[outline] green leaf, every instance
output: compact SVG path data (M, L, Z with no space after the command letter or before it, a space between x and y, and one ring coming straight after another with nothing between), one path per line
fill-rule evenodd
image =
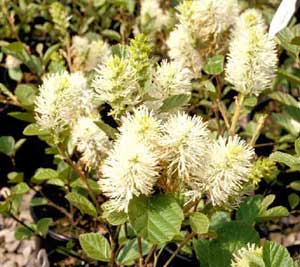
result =
M204 234L208 232L209 226L209 222L210 224L208 217L204 214L199 212L195 212L191 214L189 218L191 228L192 228L193 233L200 234Z
M295 209L299 204L300 203L300 199L298 195L295 193L291 193L290 195L289 193L288 200L289 204L291 208L291 209Z
M300 53L300 47L296 44L294 44L292 43L295 37L300 36L300 25L298 24L292 27L286 28L282 30L277 34L278 40L281 46L284 48L291 54L295 57Z
M94 123L102 130L102 131L106 133L107 136L113 139L115 139L116 135L119 132L116 129L103 122L102 120L99 120Z
M12 193L15 195L20 195L24 194L29 191L29 188L27 184L23 182L22 182L18 184L12 188Z
M179 234L182 221L184 217L183 212L181 208L174 198L170 196L164 195L156 195L152 197L139 196L141 197L135 197L130 201L129 206L128 212L129 220L132 226L138 235L150 242L154 244L162 244L171 240L174 236Z
M273 113L272 116L273 120L278 124L284 128L290 133L296 137L298 137L298 136L300 132L300 124L292 115L285 111L281 113Z
M47 204L47 200L45 198L41 197L35 197L31 199L30 204L31 207L46 205Z
M221 227L222 227L223 224L230 221L231 220L230 215L228 212L221 211L217 211L211 216L209 228L210 231L215 231Z
M256 221L260 222L261 221L270 220L279 218L284 217L289 215L289 211L285 207L281 206L276 206L278 207L274 207L262 212L260 212L256 219Z
M26 138L21 138L23 139L19 139L16 143L14 147L14 153L16 153L26 141Z
M32 123L35 121L34 116L33 117L32 113L28 112L21 112L15 111L17 112L9 112L8 115L14 118L24 121Z
M43 218L39 220L36 225L37 225L37 232L41 235L45 237L47 235L49 228L53 222L52 218Z
M126 213L124 212L108 212L108 211L104 209L103 215L101 216L109 222L109 224L117 226L118 225L124 224L127 221L128 217Z
M289 187L297 191L300 191L300 180L296 180L298 181L294 181L289 184Z
M33 123L31 124L30 124L23 130L23 134L27 136L43 135L47 135L50 133L46 130L44 130L40 129L40 128L37 124Z
M49 168L38 168L35 173L33 177L32 176L32 180L37 181L43 180L54 179L58 178L58 174L57 171Z
M0 139L0 151L8 156L13 156L15 152L14 148L15 146L15 141L13 137L11 136L1 136Z
M7 178L8 176L9 183L18 183L23 182L24 177L24 173L22 172L10 172L9 174L8 172Z
M29 229L23 226L21 226L17 228L15 232L15 238L18 240L23 240L31 238L34 234L34 232L33 232Z
M294 97L289 94L278 91L275 92L270 94L269 93L269 97L274 100L278 101L278 102L288 106L292 106L299 107L299 103L296 101Z
M120 251L117 257L117 263L121 265L129 266L133 265L135 261L139 258L138 245L137 239L132 239L134 240L130 240L124 244L124 246ZM142 240L142 253L144 256L148 254L151 248L151 247L146 241Z
M87 234L81 234L79 237L79 241L81 246L84 251L90 258L101 261L107 262L110 260L110 256L111 252L110 246L106 238L101 235L102 234L96 233L89 233Z
M293 83L299 84L300 82L300 78L283 69L278 69L277 72L278 76L283 79L287 79L289 81Z
M201 239L193 239L193 247L196 255L198 259L201 263L201 267L210 267L209 262L209 256L208 258L209 252L209 247L210 243L209 240Z
M295 151L298 157L300 158L300 138L296 139L295 144L294 142Z
M14 98L14 96L4 84L0 83L0 93L1 93L6 96L7 96L12 99Z
M259 236L257 232L251 227L248 224L240 222L229 222L225 224L217 231L218 235L218 239L211 242L209 246L209 265L212 267L219 267L230 266L232 255L234 253L241 248L245 246L249 243L259 244Z
M16 68L9 68L8 71L9 77L13 80L17 81L21 81L23 76L23 74L20 68L18 67Z
M163 101L163 104L160 109L160 112L165 112L169 111L173 109L176 109L188 103L190 99L191 96L187 94L181 94L179 95L175 95L168 98Z
M219 55L209 58L205 66L204 65L204 70L207 74L214 75L221 74L224 70L224 56L222 55Z
M116 31L108 29L104 30L100 33L104 36L112 40L118 41L118 43L121 39L121 38L120 34Z
M36 96L36 90L34 86L27 84L21 84L19 85L18 85L15 91L15 93L20 103L24 106L33 106Z
M240 220L250 224L254 223L256 218L259 213L259 209L261 202L261 196L257 195L258 196L248 197L241 203L241 204L237 212L236 217L237 220Z
M294 264L292 259L289 254L288 250L280 245L274 242L267 241L263 248L263 259L266 267L294 267Z
M73 205L78 208L81 212L81 213L90 215L94 217L98 216L97 215L97 213L96 209L92 203L85 197L79 194L74 192L71 192L66 195L66 199Z
M300 164L300 158L298 158L286 153L278 151L276 151L270 155L270 159L280 163L282 163L290 167L292 167L294 165Z

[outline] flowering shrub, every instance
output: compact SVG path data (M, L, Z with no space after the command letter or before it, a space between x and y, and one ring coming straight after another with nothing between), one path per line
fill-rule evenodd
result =
M70 242L62 249L64 254L77 259L72 266L79 266L80 262L96 266L171 266L179 253L193 259L202 267L297 267L296 263L285 248L274 242L260 240L259 226L289 215L289 210L276 200L272 190L260 190L281 182L276 179L279 173L285 173L284 164L294 171L299 171L299 110L298 93L291 91L294 85L299 85L299 25L294 22L275 37L268 35L268 26L278 1L263 1L259 6L246 1L229 0L169 1L147 0L55 2L31 1L27 7L24 1L1 1L4 19L0 19L1 52L0 57L9 79L0 79L1 103L15 107L8 115L27 123L22 134L29 140L40 140L40 144L46 145L45 154L51 155L51 163L46 166L42 164L27 178L16 163L16 152L26 140L22 138L16 142L12 136L1 136L0 150L12 159L13 170L7 174L9 182L14 185L3 196L0 206L0 213L14 218L22 224L16 233L16 238L23 239L36 235L46 239L49 229L65 236ZM33 189L32 212L41 209L44 215L31 224L18 220L18 214L22 196ZM294 191L288 198L291 209L297 208L300 199ZM269 138L272 150L262 153L259 147L264 145L259 138ZM31 11L29 18L42 22L25 27L29 21L23 13ZM299 181L292 181L289 187L299 190ZM49 208L54 209L59 216L46 215ZM288 154L294 142L296 156Z

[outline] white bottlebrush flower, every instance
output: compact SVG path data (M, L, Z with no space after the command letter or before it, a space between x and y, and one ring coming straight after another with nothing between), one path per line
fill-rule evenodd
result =
M83 70L86 71L90 71L97 67L97 65L102 63L107 60L108 60L111 55L111 51L110 47L105 41L99 40L89 41L89 39L85 37L77 36L72 37L72 47L71 47L73 62L73 69Z
M150 30L153 32L157 31L161 31L164 26L168 24L170 18L169 17L168 13L164 12L164 11L160 6L160 1L158 0L142 0L141 3L141 9L140 14L141 24L142 28L146 30Z
M265 267L265 264L263 260L263 251L261 247L258 247L254 244L249 244L248 242L247 246L240 249L234 254L231 263L231 267L250 267L254 266L261 267Z
M151 91L150 89L150 95L155 98L162 100L167 98L173 95L184 94L190 94L192 89L192 85L191 81L192 77L192 74L189 69L185 68L181 69L181 67L178 63L174 61L168 62L164 60L157 68L153 78L153 86Z
M140 89L136 70L131 65L127 59L122 59L118 57L112 57L96 69L96 75L92 85L96 92L100 100L104 101L111 105L113 109L113 114L118 114L123 112L127 106L133 106L138 103L139 99L138 93Z
M119 128L120 134L120 139L125 142L128 140L133 140L137 142L142 142L147 143L151 146L158 144L160 137L161 126L161 122L156 118L154 116L153 112L148 110L146 107L142 106L133 111L132 115L128 113L127 115L122 117L121 122L122 126Z
M152 193L153 187L157 180L158 176L158 157L154 151L146 144L140 143L133 140L127 140L127 142L116 142L114 147L110 152L108 158L106 159L102 168L102 177L99 181L100 188L105 195L110 198L107 209L110 211L123 211L127 212L129 202L133 196L139 196L140 194L149 195Z
M49 75L44 79L43 83L40 87L40 92L35 101L35 109L37 122L42 129L46 129L56 133L58 133L64 130L69 126L76 122L80 116L96 116L97 112L92 102L93 96L92 91L88 89L86 80L82 74L77 72L77 73L68 74L67 72L62 72Z
M268 36L262 16L259 11L253 10L252 9L244 12L238 19L235 27L232 33L232 38L230 42L228 61L225 70L226 80L234 85L234 89L244 94L252 94L257 95L263 91L263 90L271 88L272 82L275 76L275 72L278 60L276 49L276 44L274 40Z
M193 47L194 41L187 30L182 25L178 25L175 30L171 32L167 41L167 45L169 49L168 53L170 58L179 64L181 69L185 68L189 68L193 73L195 78L201 76L201 70L203 66L203 62L199 52Z
M206 163L204 158L206 153L208 140L208 132L206 127L206 123L203 122L201 117L197 116L191 117L184 113L179 113L170 117L163 126L163 136L161 139L161 144L163 152L162 159L168 163L168 174L172 175L176 173L180 179L189 181L196 169L200 173Z
M94 122L93 118L84 117L80 117L72 129L72 138L74 145L76 145L78 151L82 153L81 159L88 167L95 168L100 165L101 162L106 155L108 151L109 145L109 140L107 136Z
M111 56L112 55L110 46L109 45L109 44L101 40L96 40L98 41L92 41L89 45L89 49L86 62L85 65L86 66L85 69L86 71L90 71L97 67L97 65L98 65L108 60Z
M208 159L206 165L204 177L205 177L203 182L206 186L209 196L212 201L213 205L220 205L227 202L226 201L231 197L239 193L244 182L247 182L252 165L251 161L254 156L254 149L247 145L245 141L241 139L237 136L227 138L221 137L218 140L211 144L208 150Z
M178 7L179 15L178 15L180 22L187 30L191 32L192 36L198 40L202 43L211 42L219 42L222 38L222 34L225 32L234 24L235 20L239 13L238 0L195 0L193 1L183 1Z

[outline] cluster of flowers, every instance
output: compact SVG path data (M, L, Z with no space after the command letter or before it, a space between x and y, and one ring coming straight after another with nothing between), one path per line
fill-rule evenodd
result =
M182 193L190 199L198 198L206 194L211 200L213 205L220 205L226 203L230 197L239 195L243 184L248 181L254 153L253 149L237 136L227 138L221 137L217 140L211 140L209 131L200 116L191 117L182 112L171 115L163 121L158 119L144 107L139 107L132 115L123 116L119 135L103 164L101 168L101 177L99 181L100 187L105 194L110 197L109 208L113 210L122 210L126 211L130 200L135 195L151 195L155 186L165 191L178 192Z
M57 136L69 126L73 141L77 148L82 154L82 160L87 166L96 170L99 176L99 184L102 192L111 199L107 205L109 210L126 211L131 198L140 194L151 195L155 186L166 191L180 191L191 197L195 198L207 193L213 204L218 205L226 202L230 196L237 195L241 190L243 183L247 182L247 178L252 165L251 160L254 155L253 149L237 136L226 138L221 137L216 141L209 138L210 133L201 117L197 116L191 117L182 112L168 116L163 120L157 119L153 112L142 106L122 117L118 136L112 145L106 134L94 123L99 117L93 104L93 92L87 89L84 77L78 73L71 74L64 73L53 75L47 78L41 88L41 93L36 102L37 122L45 129L54 130Z
M253 9L249 9L245 11L239 16L239 11L238 1L234 0L223 1L213 0L206 0L202 1L183 1L177 8L179 12L178 17L180 22L170 34L167 44L169 48L169 57L183 67L188 67L193 73L195 78L201 76L201 70L208 57L218 54L224 54L229 47L229 53L226 68L226 80L234 85L234 89L244 94L258 94L264 90L270 88L274 75L277 64L276 44L273 38L270 38L267 33L267 27L260 11Z
M180 22L171 34L167 43L170 49L169 54L172 61L163 61L156 65L150 57L151 49L144 35L139 35L132 41L130 46L122 46L118 54L111 55L110 48L101 41L99 45L103 51L99 60L104 60L96 70L95 77L90 87L84 75L78 72L70 74L65 72L50 75L45 79L36 102L36 120L40 127L50 131L56 143L61 142L61 138L65 132L70 133L78 151L82 153L82 160L86 166L97 171L102 192L110 198L107 206L109 210L126 211L131 198L140 194L149 195L155 190L174 191L181 192L190 199L205 195L210 199L213 205L225 204L230 198L238 196L247 180L252 166L251 161L254 155L253 149L237 136L213 138L202 118L198 116L191 117L180 110L161 116L160 109L165 99L178 94L190 94L192 90L192 79L198 77L206 57L229 48L229 54L225 71L226 79L242 94L257 94L271 85L277 60L274 40L268 38L261 13L253 9L247 10L238 17L239 9L236 0L224 1L205 0L201 1L184 1L178 8ZM108 103L112 109L111 113L121 125L117 139L112 143L107 136L95 123L100 117L97 107L98 100ZM83 51L87 58L94 56L90 52L96 43L83 39L73 38L73 50ZM229 34L231 28L231 41Z

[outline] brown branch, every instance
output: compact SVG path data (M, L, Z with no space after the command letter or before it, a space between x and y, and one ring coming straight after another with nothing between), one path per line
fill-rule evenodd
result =
M60 154L67 163L78 173L87 190L88 190L89 195L91 198L98 211L100 210L100 208L95 196L91 188L88 183L88 180L79 164L75 163L72 159L71 161L70 157L69 157L61 146L62 145L57 145L58 150Z
M174 258L179 252L185 244L187 244L190 239L193 238L194 234L191 233L187 235L183 241L177 248L173 253L166 263L162 266L164 267L168 267L171 263Z
M240 114L242 110L242 106L246 95L242 94L237 98L235 100L235 111L232 119L232 123L230 128L229 131L230 136L234 136L235 134L236 126L238 122Z
M142 241L140 236L137 236L138 247L139 259L139 267L143 267L143 258L142 245Z

